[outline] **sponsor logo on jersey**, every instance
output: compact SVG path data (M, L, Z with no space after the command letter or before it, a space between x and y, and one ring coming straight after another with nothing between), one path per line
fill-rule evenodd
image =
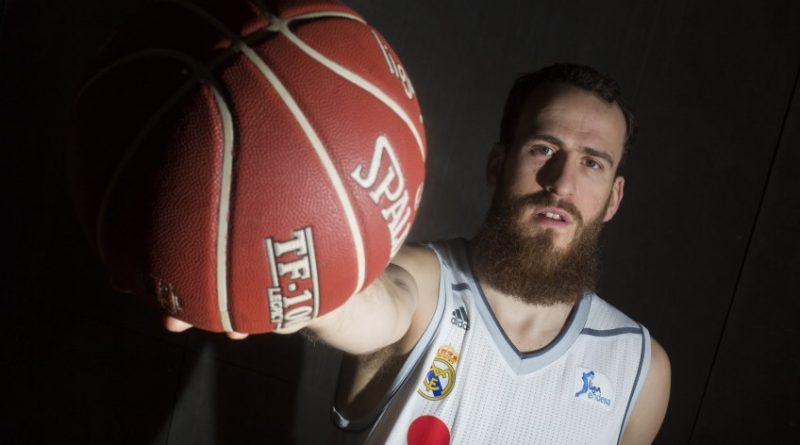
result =
M608 378L604 375L587 368L576 367L576 383L577 391L573 397L587 401L602 407L611 408L613 404L614 395L613 388Z
M469 330L470 322L465 308L462 306L452 312L451 323L456 326L465 330Z
M455 384L456 374L454 366L458 360L458 356L451 345L445 345L438 348L436 355L428 371L424 376L418 390L418 394L427 399L437 401L445 398L452 390Z
M410 423L406 436L408 445L449 445L451 442L451 433L445 421L435 416L429 415L423 415L418 417Z

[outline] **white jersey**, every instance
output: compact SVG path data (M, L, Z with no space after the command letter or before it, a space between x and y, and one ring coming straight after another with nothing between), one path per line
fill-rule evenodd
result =
M578 301L559 336L544 349L530 353L521 352L511 343L498 323L470 269L464 239L432 244L441 264L439 301L432 320L395 379L383 404L370 419L345 419L334 410L334 419L342 429L361 432L358 439L377 444L451 443L456 444L618 444L646 374L650 360L650 341L648 331L594 294L587 294Z

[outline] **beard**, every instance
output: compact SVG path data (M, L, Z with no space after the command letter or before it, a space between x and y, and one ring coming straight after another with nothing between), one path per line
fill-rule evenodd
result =
M602 217L604 210L597 218L584 223L579 210L571 203L558 201L544 191L520 197L509 197L498 190L494 197L488 215L476 237L472 261L479 279L498 290L533 305L573 304L585 293L594 290L597 270L597 250L598 240L603 224ZM574 238L566 248L559 249L554 246L554 229L543 229L530 236L523 232L520 221L524 211L531 206L549 206L558 207L568 212L577 226Z

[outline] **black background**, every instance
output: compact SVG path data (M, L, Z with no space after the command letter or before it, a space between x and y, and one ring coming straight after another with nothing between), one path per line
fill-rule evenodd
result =
M800 59L800 5L795 1L625 0L603 1L353 1L348 2L389 39L411 76L423 108L429 141L428 180L413 239L469 236L480 221L490 198L483 181L484 161L496 135L505 92L516 75L558 61L588 63L618 79L642 127L626 170L627 186L622 208L604 233L599 294L647 326L672 357L673 394L658 444L797 442L800 390L795 382L800 361L800 329L794 319L800 304L800 92L797 88ZM139 2L56 2L18 0L0 3L3 215L6 258L2 283L2 369L4 386L0 428L1 443L322 443L339 356L321 345L295 337L257 336L238 343L202 331L173 336L159 327L158 317L127 296L113 292L75 222L66 191L62 134L76 90L96 51Z

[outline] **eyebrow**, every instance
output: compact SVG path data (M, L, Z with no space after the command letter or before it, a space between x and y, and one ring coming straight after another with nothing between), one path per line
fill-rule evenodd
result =
M610 167L614 167L614 161L610 154L606 152L595 149L587 146L588 147L582 147L581 151L592 156L598 157L604 159L609 163Z
M580 149L581 152L589 155L603 159L608 162L612 168L614 165L614 161L612 156L608 153L604 151L587 146L582 146ZM532 139L538 139L543 140L559 147L559 149L563 149L565 144L558 138L554 136L546 134L537 134L532 137Z

